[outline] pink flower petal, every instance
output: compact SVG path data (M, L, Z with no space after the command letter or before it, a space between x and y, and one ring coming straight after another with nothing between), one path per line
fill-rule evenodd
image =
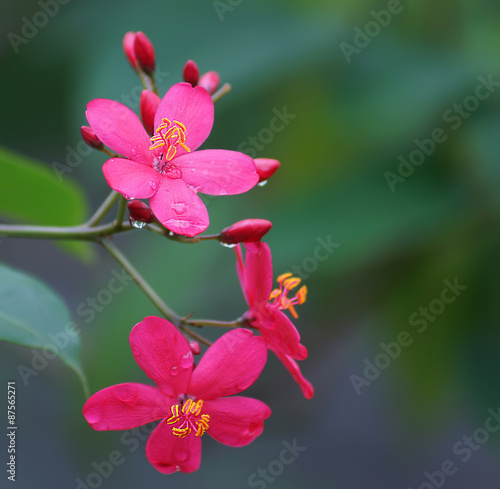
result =
M246 301L249 306L251 305L249 299L246 288L246 272L242 254L241 245L237 244L235 251L237 259L236 267L237 269L237 273L242 290Z
M111 188L119 192L128 199L138 199L148 198L152 196L160 185L162 177L159 173L149 166L138 162L123 158L112 158L104 163L103 168L103 172L106 180Z
M174 120L180 122L186 127L186 138L185 145L193 152L204 142L209 135L213 126L214 116L214 105L211 96L206 90L201 87L193 87L188 83L177 83L170 88L165 95L159 105L156 113L154 122L155 130L162 122L162 118L167 118L173 123ZM178 146L176 155L179 156L187 152L181 147Z
M246 329L235 329L226 333L211 345L194 370L188 389L188 393L203 400L208 400L235 394L240 392L247 388L255 382L263 369L267 359L267 348L262 338L254 336L252 332Z
M246 279L247 293L250 299L252 306L258 309L268 302L272 288L273 278L273 273L271 252L267 243L245 243L246 252Z
M303 376L298 366L297 362L287 355L280 352L276 350L274 350L277 356L291 374L294 379L298 384L301 389L303 394L307 399L311 399L314 393L314 389L310 382Z
M83 408L83 415L94 430L124 430L134 428L162 418L169 414L171 405L176 401L165 396L158 388L138 383L126 383L112 386L97 392L88 399Z
M203 408L203 412L210 415L209 427L207 433L216 440L223 444L235 447L245 446L251 442L262 433L264 422L271 414L271 409L264 403L255 399L244 397L237 396L213 400L204 402Z
M179 178L175 179L164 176L161 185L156 193L151 197L149 202L154 214L163 225L170 230L178 234L189 236L194 236L204 231L209 226L209 219L207 210L204 204L193 189L187 186L185 182Z
M92 129L101 141L107 146L119 154L139 162L151 165L153 158L153 154L149 149L151 143L149 137L140 120L131 109L118 102L106 99L94 99L88 104L86 113L87 119Z
M213 195L232 195L246 192L256 185L259 179L254 162L252 158L240 152L224 150L201 150L174 158L175 165L182 171L184 181L203 193Z
M168 474L180 471L186 473L194 472L199 468L201 460L201 437L194 436L193 432L182 438L173 434L171 425L167 424L167 420L163 420L154 430L151 434L146 445L146 455L150 463L161 473Z
M147 376L153 380L164 394L171 397L176 397L180 394L184 394L190 379L193 365L193 354L187 341L175 326L165 319L151 316L146 318L132 329L129 339L134 357Z
M285 314L281 311L267 307L268 311L271 312L274 322L275 327L271 328L265 327L259 329L259 331L266 342L274 351L280 351L284 354L288 355L298 360L302 360L307 358L307 350L304 346L300 344L300 336L296 328Z

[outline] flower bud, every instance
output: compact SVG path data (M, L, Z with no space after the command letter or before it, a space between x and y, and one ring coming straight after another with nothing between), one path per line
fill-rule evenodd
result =
M201 350L200 344L196 341L194 340L190 340L189 343L189 345L194 356L200 354Z
M123 39L123 49L126 56L129 62L133 69L137 71L139 68L137 61L136 56L134 49L134 43L136 35L134 32L127 32Z
M154 48L151 42L144 33L139 31L135 35L134 44L133 44L135 56L139 65L146 74L152 75L155 69L155 57Z
M200 75L199 70L195 62L191 60L188 60L185 65L183 71L183 80L188 83L190 83L193 87L197 86L199 79Z
M269 221L261 219L248 219L246 220L240 221L226 228L220 233L219 240L221 243L228 244L234 244L242 242L247 242L258 241L272 228L272 223Z
M280 166L279 160L264 158L258 158L254 160L256 166L256 170L259 176L259 183L265 181L273 175L277 170Z
M210 71L202 75L199 80L198 85L203 87L212 95L215 93L219 86L220 82L220 77L218 73L214 71Z
M141 94L140 103L140 112L142 121L145 128L148 133L152 135L154 131L154 124L155 114L159 104L161 100L155 93L149 90L143 90Z
M149 206L140 200L133 200L126 203L129 211L130 220L135 221L147 223L151 223L153 221L153 217L151 209Z
M93 148L102 148L103 144L90 127L86 126L81 126L81 134L84 141L87 145Z

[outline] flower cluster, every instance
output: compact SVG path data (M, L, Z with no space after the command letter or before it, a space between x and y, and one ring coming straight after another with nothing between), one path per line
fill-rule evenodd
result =
M268 350L272 350L291 374L308 400L313 396L313 387L302 374L296 361L307 358L307 350L300 342L299 333L284 311L297 318L296 306L305 303L308 289L289 273L281 274L274 289L271 250L262 239L273 224L263 219L246 219L223 229L217 236L206 236L234 249L236 254L236 268L248 309L238 320L226 325L231 329L210 345L195 366L194 356L201 353L199 342L186 340L187 326L209 326L211 321L191 321L186 318L174 321L152 316L145 318L132 329L129 340L135 360L156 386L137 383L125 383L106 388L89 397L83 409L85 418L94 430L126 430L159 420L146 445L146 455L151 464L162 473L193 472L200 467L202 437L205 433L223 444L236 447L248 444L262 433L264 420L270 416L271 409L261 401L236 395L255 383L265 366ZM188 60L183 71L184 81L173 85L160 100L154 80L155 58L153 45L142 32L125 34L123 45L128 61L146 86L141 97L140 118L130 109L114 100L94 99L88 105L86 114L89 126L82 126L82 135L87 144L111 156L103 165L104 176L110 187L125 198L133 227L155 226L171 237L199 240L209 224L208 211L197 193L221 196L243 193L268 179L279 168L279 161L271 159L254 159L240 152L218 149L199 149L211 132L214 120L214 100L218 99L219 75L212 71L201 75L195 63Z

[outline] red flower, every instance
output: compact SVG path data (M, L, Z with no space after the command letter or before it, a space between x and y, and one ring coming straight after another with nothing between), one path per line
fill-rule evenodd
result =
M214 104L208 92L202 87L192 87L187 83L178 83L170 88L159 104L154 117L154 136L150 138L139 119L131 109L117 102L105 99L94 99L88 105L86 115L92 129L100 141L125 158L113 158L105 162L103 169L104 175L110 187L124 195L128 200L150 198L149 203L155 215L164 226L176 233L193 237L208 228L209 219L206 207L198 196L197 192L213 195L227 195L245 192L257 184L259 178L252 158L240 152L223 150L207 150L195 151L206 139L211 131L214 119Z
M297 364L294 360L304 360L307 356L307 350L300 342L300 336L297 330L282 310L289 309L294 318L298 317L294 307L297 304L301 304L306 300L307 288L303 285L292 299L288 298L288 292L300 283L300 279L292 277L291 273L284 274L278 277L279 289L272 290L273 274L271 253L268 244L259 242L245 243L246 252L246 264L243 260L241 245L237 245L235 249L237 257L237 270L239 278L249 309L245 316L250 325L258 329L268 346L279 358L299 385L305 397L309 399L313 396L313 386L303 377Z
M205 432L221 443L234 447L250 444L263 430L263 420L270 416L271 411L267 405L255 399L240 396L228 397L238 393L252 385L261 373L267 359L267 349L263 340L245 329L231 330L216 341L206 352L197 366L193 370L193 355L188 342L178 330L167 320L156 317L147 317L133 328L130 337L131 348L137 362L147 375L156 383L157 387L136 383L127 383L111 386L96 393L88 399L83 409L85 417L94 430L128 430L162 418L146 443L146 455L151 464L162 473L193 472L199 468L201 456L201 437Z

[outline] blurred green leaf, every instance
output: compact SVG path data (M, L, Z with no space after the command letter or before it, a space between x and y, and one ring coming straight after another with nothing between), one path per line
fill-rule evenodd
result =
M0 165L2 176L0 183L0 214L9 219L25 222L29 224L59 226L80 224L86 219L87 207L85 197L78 185L66 178L61 182L56 173L44 167L38 162L4 148L0 147ZM92 256L92 248L88 243L78 242L58 242L63 248L84 261L89 261Z
M65 363L76 371L82 382L85 391L87 391L86 379L79 358L80 345L78 333L71 320L70 314L66 306L60 297L46 285L31 276L0 264L0 339L28 347L45 348L51 355L42 356L44 360L50 359L55 354ZM32 369L32 364L19 374L27 379L33 374L27 369Z

